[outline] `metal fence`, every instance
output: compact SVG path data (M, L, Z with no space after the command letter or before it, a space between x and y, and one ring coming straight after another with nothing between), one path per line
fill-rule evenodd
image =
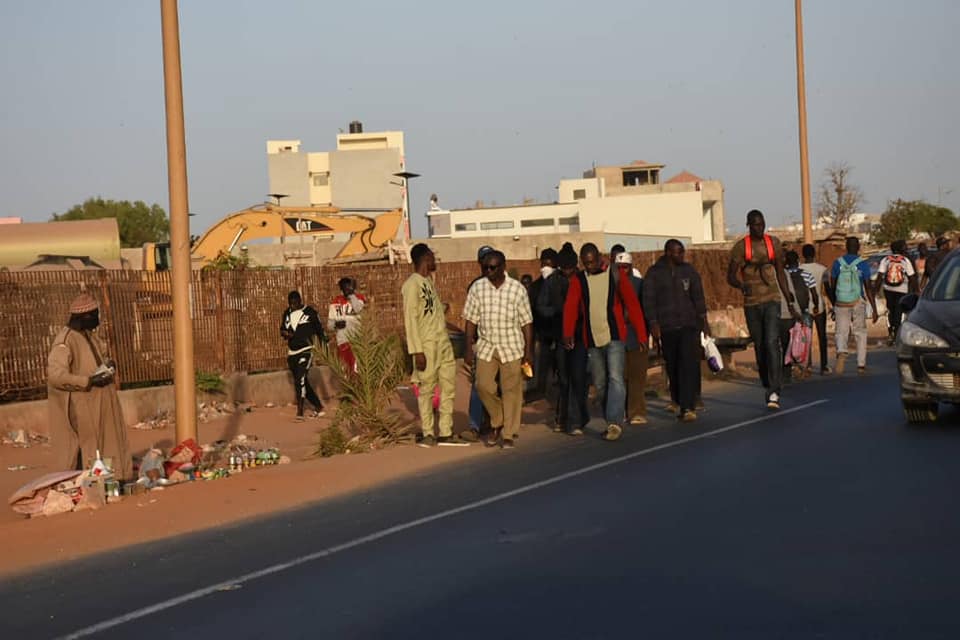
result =
M172 380L173 368L172 302L170 272L114 271L49 271L41 272L0 272L0 403L45 397L47 355L54 337L66 321L71 300L83 290L93 294L101 304L101 333L118 365L118 377L122 386ZM402 332L401 283L411 273L408 265L382 265L314 267L287 270L201 271L191 273L190 303L197 370L228 374L235 371L253 372L279 370L286 367L285 346L279 335L279 324L288 292L297 288L325 319L330 299L338 292L337 281L346 274L355 277L371 305L370 317L385 331ZM468 263L447 264L438 275L438 286L450 296L450 318L459 318L467 285L478 273L475 265Z
M118 376L122 386L169 381L173 375L172 303L170 273L130 271L83 271L0 272L0 402L46 397L46 359L55 335L66 321L71 300L84 289L101 302L101 331L118 366ZM338 291L337 280L348 275L356 278L370 305L368 315L385 332L403 332L401 285L411 272L411 266L378 264L311 267L284 270L198 271L191 273L191 309L197 370L222 373L282 370L286 366L285 345L279 335L279 324L288 292L297 288L325 319L329 302ZM688 253L688 258L701 272L709 309L741 304L738 294L725 285L726 251L699 250ZM450 307L447 318L458 325L467 289L479 272L474 262L440 264L436 275L438 288ZM510 260L507 269L517 277L522 274L538 275L539 263L535 260ZM634 253L634 264L644 272L659 254L655 252Z

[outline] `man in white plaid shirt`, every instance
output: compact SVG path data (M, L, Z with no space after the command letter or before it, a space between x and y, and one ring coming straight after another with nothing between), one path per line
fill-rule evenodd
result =
M467 346L464 363L471 367L476 356L476 386L481 399L490 416L492 432L488 445L511 449L519 432L523 398L523 365L529 367L532 359L532 315L527 291L519 282L505 275L505 255L499 251L492 251L484 257L481 264L485 277L476 281L468 291L463 314L466 324ZM500 377L500 393L499 397L496 379L498 372Z

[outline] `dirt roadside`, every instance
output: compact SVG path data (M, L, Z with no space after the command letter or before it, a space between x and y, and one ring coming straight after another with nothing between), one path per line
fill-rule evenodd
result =
M252 470L221 480L188 483L124 499L101 510L67 514L46 518L24 519L4 505L0 506L0 533L9 551L0 558L0 578L22 573L41 566L62 563L104 551L257 518L392 481L410 474L422 473L489 453L483 446L424 448L401 446L368 454L344 455L323 459L312 458L318 431L329 422L327 418L296 424L292 407L258 408L249 413L242 412L199 425L200 442L230 439L240 433L258 437L257 447L276 446L293 460L291 464ZM0 497L6 498L29 480L53 470L49 463L53 453L49 447L35 444L26 449L0 445ZM137 455L156 444L168 450L174 443L173 429L145 431L128 430L132 451ZM524 433L534 438L550 436L547 428L548 408L541 401L524 407ZM467 425L466 407L470 389L465 377L459 376L455 408L455 431ZM739 375L755 378L752 348L736 355ZM416 403L411 392L404 391L399 407L412 417ZM661 387L659 371L652 369L648 389ZM29 467L21 472L6 470L21 465Z
M186 483L123 499L100 510L26 519L4 505L0 508L0 534L9 552L0 557L0 576L9 576L45 565L58 564L103 551L256 518L381 484L407 475L419 473L489 453L482 445L425 449L413 446L399 446L367 454L342 455L323 459L313 457L318 431L327 425L335 409L332 402L328 404L328 417L296 423L293 407L256 408L251 412L240 412L198 425L201 443L232 438L238 434L258 437L255 447L277 447L292 460L291 464L249 470L225 479ZM26 482L51 471L52 450L48 445L34 444L27 448L0 445L0 496L6 498ZM173 427L148 431L128 429L131 451L138 455L156 444L167 451L174 443ZM466 426L469 386L464 376L459 376L455 407L455 431ZM545 431L545 405L541 402L526 406L524 412L525 431ZM415 399L409 390L402 392L398 407L410 417L415 409ZM26 470L8 471L22 465Z

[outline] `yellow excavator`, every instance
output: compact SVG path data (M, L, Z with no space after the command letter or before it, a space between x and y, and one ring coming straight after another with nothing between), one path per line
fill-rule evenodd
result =
M395 239L403 219L402 208L381 212L374 217L357 212L345 212L335 207L292 207L269 204L261 204L230 214L211 227L192 245L191 254L194 263L203 266L216 260L220 255L229 254L239 243L264 238L286 238L310 236L331 236L335 234L350 233L350 237L333 259L338 261L371 253L388 246ZM144 247L144 271L162 271L170 268L170 243L146 243Z

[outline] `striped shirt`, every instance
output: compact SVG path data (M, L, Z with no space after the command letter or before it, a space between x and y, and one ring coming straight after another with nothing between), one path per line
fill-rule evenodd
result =
M532 314L527 291L518 281L507 276L501 286L497 288L485 277L475 281L468 292L462 317L477 326L478 338L476 345L476 356L485 361L491 361L495 355L503 362L510 362L523 358L525 343L522 327L532 323Z

